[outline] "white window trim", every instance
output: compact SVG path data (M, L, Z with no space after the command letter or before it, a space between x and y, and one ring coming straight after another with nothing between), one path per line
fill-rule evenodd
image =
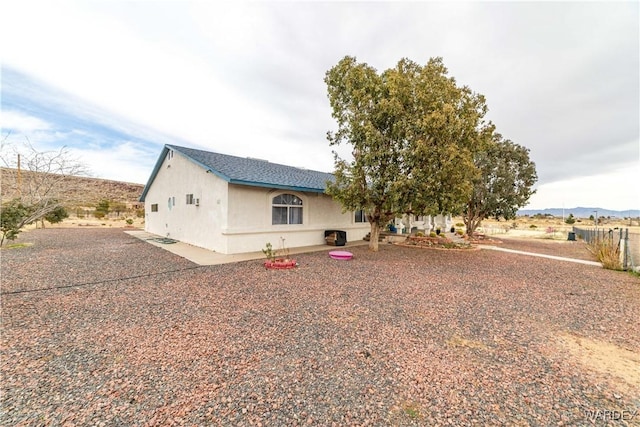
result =
M266 202L268 215L267 216L267 223L269 227L280 227L285 228L296 227L300 227L304 226L308 224L309 212L309 205L307 197L298 192L286 190L275 190L267 193L267 198ZM273 224L273 212L272 210L273 206L272 202L274 198L284 194L290 194L295 196L299 198L302 202L301 209L302 207L302 224Z

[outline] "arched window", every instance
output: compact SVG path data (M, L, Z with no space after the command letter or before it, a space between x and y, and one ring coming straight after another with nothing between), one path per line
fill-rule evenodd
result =
M272 224L276 225L281 224L302 224L303 204L302 200L297 196L290 194L282 194L272 198Z

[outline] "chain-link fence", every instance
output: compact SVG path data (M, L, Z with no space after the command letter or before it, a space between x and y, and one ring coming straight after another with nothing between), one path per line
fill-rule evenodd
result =
M599 240L607 240L612 244L620 248L620 260L623 270L640 271L640 234L629 232L629 228L620 228L612 229L596 227L592 228L582 228L573 226L573 232L587 243L592 243Z

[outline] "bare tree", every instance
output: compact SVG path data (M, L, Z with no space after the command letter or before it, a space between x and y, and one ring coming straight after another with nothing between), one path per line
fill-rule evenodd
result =
M19 217L11 228L15 231L12 235L16 236L20 229L25 226L41 219L62 207L60 202L62 193L69 190L69 176L87 175L87 167L73 156L67 147L62 147L58 150L46 151L37 151L26 137L24 144L13 144L8 142L8 133L0 144L0 160L2 164L2 202L3 210L7 210L14 206L22 206Z

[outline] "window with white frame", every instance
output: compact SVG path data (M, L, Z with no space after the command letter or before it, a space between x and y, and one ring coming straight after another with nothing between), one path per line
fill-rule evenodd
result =
M363 223L368 222L368 220L364 210L360 209L362 210L356 210L355 213L355 222L358 223Z
M303 203L300 198L292 194L281 194L272 199L272 225L289 224L303 224Z

